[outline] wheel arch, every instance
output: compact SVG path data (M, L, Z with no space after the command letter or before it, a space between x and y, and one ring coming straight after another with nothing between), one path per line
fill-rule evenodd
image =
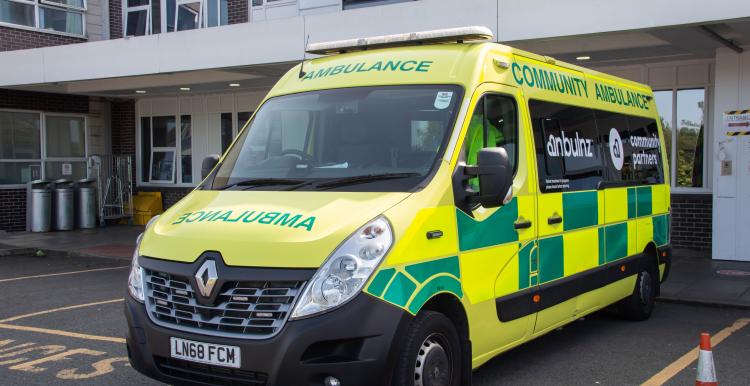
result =
M448 292L443 292L437 294L432 297L421 307L420 311L427 310L441 313L446 316L452 321L458 332L461 344L461 360L462 366L461 385L471 385L472 353L467 313L461 301L455 294Z

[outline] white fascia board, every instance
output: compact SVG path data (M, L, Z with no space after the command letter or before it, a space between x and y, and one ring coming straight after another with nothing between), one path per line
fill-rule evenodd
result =
M0 85L13 85L38 83L44 76L44 65L42 49L31 49L27 50L19 50L0 53L0 81Z
M158 36L147 36L70 45L42 48L44 64L44 77L40 83L59 82L133 76L153 73L157 73L159 66L155 54L158 50Z
M159 35L159 48L158 52L159 72L170 72L252 65L302 60L304 52L304 22L302 16L283 19L239 24L220 27L163 34Z
M91 80L220 68L292 61L302 59L304 50L304 22L302 16L266 22L247 23L180 32L135 37L0 53L0 86L17 86L43 83Z
M561 1L557 0L497 0L499 4L498 21L500 28L498 40L502 42L559 37L619 31L635 30L662 27L695 24L750 17L750 0L727 0L702 2L679 0L632 0L628 1L574 0Z

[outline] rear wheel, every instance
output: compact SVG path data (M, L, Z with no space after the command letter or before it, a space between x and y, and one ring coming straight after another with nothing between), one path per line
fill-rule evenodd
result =
M452 322L444 315L438 312L430 311L422 311L415 318L410 325L404 345L400 354L394 377L394 384L408 386L456 386L460 384L461 374L461 352L458 332Z
M626 319L639 321L648 319L652 313L659 284L658 279L658 270L651 266L643 268L638 275L634 289L631 295L621 301L617 305L617 309L620 316Z

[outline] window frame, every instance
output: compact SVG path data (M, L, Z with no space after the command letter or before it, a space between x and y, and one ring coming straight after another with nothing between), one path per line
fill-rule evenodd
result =
M142 186L165 187L195 187L200 182L194 182L197 180L193 170L191 169L192 182L183 182L182 178L183 174L182 165L182 116L189 116L191 123L191 155L191 163L195 163L195 119L194 114L176 112L173 114L141 114L140 116L136 110L136 165L137 185ZM175 146L171 147L157 147L153 146L153 117L171 117L175 119ZM172 180L151 180L153 169L153 158L155 152L173 152L173 157ZM149 134L150 138L150 149L148 149L150 156L148 168L148 175L143 176L143 162L145 162L143 155L144 151L142 142L143 134L142 119L148 119L150 126Z
M15 163L19 162L28 163L38 163L40 166L40 175L39 179L47 179L46 172L46 162L87 162L89 157L89 137L88 118L85 114L67 113L47 112L36 110L8 109L2 108L0 112L23 113L38 114L40 121L39 127L40 137L40 159L0 159L0 163ZM46 119L48 116L57 117L70 117L83 119L84 135L84 157L48 157L46 141L47 139L47 132ZM20 184L0 184L0 190L26 188L26 183Z
M85 11L87 10L87 0L82 0L83 2L83 7L77 7L72 5L59 3L49 0L39 0L40 3L44 5L48 5L61 8L66 8L74 10Z
M195 3L200 3L199 21L197 29L211 28L224 26L230 24L221 24L221 6L222 2L218 1L219 10L218 15L217 25L210 27L208 24L208 0L174 0L174 17L173 21L175 30L173 31L168 29L168 2L165 0L160 1L159 6L159 21L160 25L159 32L154 32L153 0L148 0L148 4L130 7L127 0L123 0L121 5L122 11L121 21L122 25L122 37L133 37L186 31L187 30L178 31L176 29L179 12L178 12L180 5ZM144 11L143 10L147 11L146 30L144 35L128 35L127 30L128 12ZM26 1L24 0L10 0L13 1ZM228 1L226 4L228 13Z
M202 24L204 28L211 28L215 27L222 26L221 21L221 0L202 0L203 4L203 14L202 16L203 20ZM217 11L218 11L216 16L217 18L215 26L209 26L209 21L210 21L208 8L211 1L215 1L218 7ZM228 12L228 0L227 3L227 26L229 17Z
M463 117L460 116L456 119L462 119L464 123L468 119L469 123L460 145L459 150L458 160L468 165L468 136L470 135L471 121L478 106L481 103L483 107L482 130L482 139L483 147L480 149L489 148L486 145L488 138L486 119L487 100L484 98L489 95L493 95L507 98L513 101L515 107L516 149L514 157L512 181L516 178L519 170L520 150L520 143L522 132L522 121L520 108L522 99L512 94L498 91L489 90L485 91L478 95L476 102L472 105L469 100L468 109ZM467 204L465 213L470 213L481 206L478 202L474 204ZM466 187L470 186L471 177L466 180ZM476 192L480 192L478 184Z
M83 0L83 8L53 2L45 0L4 0L10 2L34 6L34 25L30 26L0 21L0 26L51 34L74 37L84 39L88 39L87 34L86 21L88 0ZM65 12L80 14L82 18L82 34L59 31L51 29L46 29L41 27L41 8L52 9Z
M151 10L152 6L152 1L148 0L148 4L144 5L136 6L128 6L128 0L123 0L122 3L123 10L122 11L122 37L137 36L144 36L152 34L152 14ZM127 25L129 13L134 12L143 11L146 10L146 30L144 35L127 35Z
M166 31L169 32L174 32L187 31L185 30L179 30L177 29L180 12L179 12L181 5L187 5L197 3L199 4L198 19L197 25L199 26L196 29L206 28L207 19L204 14L207 14L207 2L204 0L175 0L175 5L173 25L175 29L174 31ZM166 1L163 2L166 4Z
M708 132L712 130L711 123L711 105L710 101L711 93L711 85L686 85L681 87L662 88L654 89L653 93L666 91L671 92L672 110L672 115L669 121L673 130L671 138L670 151L668 158L670 187L671 193L684 194L708 194L712 193L712 169L709 165L712 159L712 151L713 147L709 145L711 140L711 134ZM690 187L678 186L676 182L677 172L676 162L677 154L677 110L677 95L679 91L686 90L698 90L702 88L704 92L703 123L703 163L702 167L703 179L703 187ZM663 137L663 129L661 119L656 119Z

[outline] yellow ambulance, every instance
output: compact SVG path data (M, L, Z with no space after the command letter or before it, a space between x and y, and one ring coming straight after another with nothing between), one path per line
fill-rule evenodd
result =
M307 52L319 55L302 62L281 78L225 154L204 160L205 179L195 190L148 225L134 253L125 310L128 323L127 348L134 369L167 383L303 386L352 386L375 385L444 386L471 384L471 371L498 354L610 305L627 319L648 319L670 264L670 195L664 139L652 92L647 86L492 42L492 33L482 26L311 44Z

